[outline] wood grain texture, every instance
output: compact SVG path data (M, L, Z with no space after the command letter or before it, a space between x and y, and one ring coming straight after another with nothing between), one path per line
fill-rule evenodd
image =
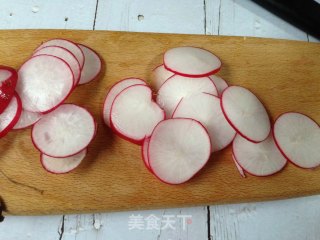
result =
M46 30L38 31L2 31L0 37L0 63L18 67L41 41L55 37L67 38L89 45L99 52L107 64L100 79L85 86L77 88L68 100L88 108L93 113L99 124L97 137L89 148L89 155L80 167L72 173L60 176L46 173L39 164L39 154L32 145L30 138L30 130L12 132L0 142L0 146L3 150L0 162L0 169L6 176L0 174L0 192L9 214L42 214L140 209L200 205L216 203L238 202L285 198L320 193L320 170L308 171L288 165L283 172L267 178L249 177L245 179L240 178L232 161L229 148L213 156L209 163L194 179L183 185L172 186L161 183L146 170L140 157L140 148L117 137L102 123L100 113L106 92L114 82L131 75L149 80L151 68L161 62L161 52L173 46L192 45L206 48L216 53L224 63L221 74L231 84L237 84L247 87L256 93L266 105L273 119L282 112L294 110L304 112L320 122L319 106L320 100L319 94L320 86L318 79L320 74L319 63L320 47L318 43L307 43L291 41L235 37L223 37L188 35L148 34L136 33Z

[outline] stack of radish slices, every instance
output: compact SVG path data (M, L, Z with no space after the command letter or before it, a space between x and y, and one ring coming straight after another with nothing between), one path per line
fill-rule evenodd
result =
M71 104L63 104L66 99L70 95L77 85L88 83L96 78L101 71L102 61L96 52L89 47L63 39L52 39L43 43L35 50L30 58L24 62L17 72L13 69L5 67L0 67L1 94L0 105L1 132L0 136L4 136L10 129L23 129L32 126L32 141L37 149L41 152L41 163L46 170L53 173L66 173L78 166L85 156L87 151L86 149L96 133L96 124L91 114L84 108Z
M232 143L233 152L232 156L241 176L245 177L245 172L257 176L267 176L280 171L286 164L288 160L301 167L312 168L320 164L320 128L314 121L304 115L297 113L285 113L278 118L272 128L268 113L259 99L249 90L239 86L229 86L225 80L214 74L221 69L221 61L215 55L204 49L193 47L176 47L164 53L163 64L155 68L152 72L151 86L155 93L156 99L152 98L152 91L145 81L137 78L124 79L112 86L108 93L103 106L103 115L105 123L119 136L131 142L141 145L142 158L147 169L163 182L171 184L181 184L193 177L208 161L212 153L222 150Z

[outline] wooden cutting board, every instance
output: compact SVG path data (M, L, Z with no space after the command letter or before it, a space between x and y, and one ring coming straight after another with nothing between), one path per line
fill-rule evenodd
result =
M120 79L132 76L150 80L151 70L161 62L162 53L168 48L186 45L198 46L211 50L221 58L223 65L220 75L230 83L247 87L257 94L267 107L273 120L281 113L287 111L300 111L320 122L320 44L292 41L237 37L226 37L191 35L154 34L96 31L30 30L16 30L12 31L0 31L0 64L18 68L41 42L51 38L67 38L87 45L95 49L105 61L102 76L92 83L77 88L67 101L82 105L94 113L99 125L97 136L89 148L89 154L77 170L67 175L55 175L47 173L40 165L39 154L32 144L30 137L30 129L12 132L0 141L0 195L5 206L7 214L46 214L115 211L133 209L146 209L267 200L295 197L320 193L320 168L313 170L304 170L288 164L282 172L270 177L253 177L241 178L232 160L230 148L213 155L210 161L200 173L189 182L176 186L167 185L159 181L146 170L141 159L140 147L129 143L115 136L102 122L100 115L104 98L109 87Z

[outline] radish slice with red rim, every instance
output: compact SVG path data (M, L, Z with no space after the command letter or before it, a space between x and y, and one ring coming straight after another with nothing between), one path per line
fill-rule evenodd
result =
M320 128L318 124L313 120L307 116L303 114L294 112L290 112L282 114L278 117L274 124L273 132L276 143L279 149L286 158L291 162L297 166L303 168L314 168L320 165Z
M148 86L144 85L134 85L126 88L118 94L114 100L111 108L110 119L112 129L121 137L127 140L137 144L141 144L146 137L150 136L155 126L161 121L165 118L165 114L163 110L152 100L152 90Z
M166 69L182 76L191 77L202 77L209 76L216 73L220 70L221 66L221 62L219 58L209 51L201 48L193 47L177 47L169 50L165 52L164 57L164 64Z
M93 80L98 76L101 71L102 67L102 61L99 55L92 49L88 47L81 44L78 44L84 54L85 58L85 61L81 72L81 76L78 84L85 84Z
M0 66L0 114L4 111L9 104L11 100L14 95L18 76L16 70L10 67L4 66Z
M203 92L211 94L217 96L218 94L217 90L211 79L207 77L201 78L190 78L177 75L174 75L166 81L161 87L158 92L156 102L165 110L167 118L171 117L176 107L182 98L186 98L190 97L195 94L203 93Z
M247 172L253 175L258 176L268 176L276 173L283 169L287 161L281 153L277 147L271 134L262 142L258 143L254 143L244 138L238 134L235 138L233 142L233 154L235 159L242 168Z
M27 111L23 109L22 110L21 115L18 121L13 128L13 129L17 130L26 128L31 126L39 120L42 116L42 114L37 112L33 112Z
M46 155L57 158L66 157L73 155L81 151L87 147L94 137L96 132L96 125L93 117L86 109L73 104L63 104L53 111L43 116L32 128L32 140L35 146L38 150Z
M207 130L211 140L212 148L213 152L221 150L228 146L232 141L236 134L235 130L233 129L225 118L221 109L220 103L220 99L218 97L205 93L201 93L188 98L183 98L176 108L172 117L175 118L189 118L194 119L200 122Z
M73 54L68 50L62 47L54 46L47 46L36 51L33 55L33 56L44 55L50 55L55 56L64 60L69 66L73 74L74 78L73 84L75 87L78 83L80 79L80 74L81 70L79 62L77 60Z
M77 44L69 40L63 39L51 39L41 44L36 50L36 51L42 48L49 46L57 46L62 47L69 50L76 58L78 61L80 65L81 70L82 69L84 65L85 58L84 54L80 48Z
M85 157L87 153L87 149L85 149L80 152L74 155L68 157L62 158L55 158L48 156L44 154L41 154L40 158L41 162L42 165L45 170L51 173L57 174L61 174L68 173L73 170L80 165L80 164Z
M245 172L243 169L238 163L235 158L233 154L232 153L232 158L238 171L241 176L245 178L246 177Z
M40 56L35 56L26 61L21 67L18 72L19 80L17 84L17 91L22 101L23 109L33 112L40 112L45 113L51 111L63 102L68 96L73 88L73 74L68 64L63 60L57 57L48 55L38 55Z
M238 86L231 86L226 89L223 93L221 99L221 104L223 112L226 118L229 122L240 135L250 141L255 142L261 142L267 138L271 130L270 122L269 117L266 110L261 102L253 93L246 89L242 87Z
M226 81L220 77L216 75L211 75L213 76L210 76L211 81L212 80L216 87L218 92L218 95L221 96L223 91L228 87L228 85Z
M110 112L112 104L115 98L121 91L130 86L139 84L146 85L146 82L140 79L136 78L127 78L116 83L111 87L108 93L104 102L103 111L103 115L104 121L110 128Z
M150 138L146 138L143 143L141 148L142 154L142 158L147 169L151 172L152 172L149 164L148 153L149 141L150 143Z
M157 67L152 71L152 78L151 85L154 89L154 90L158 91L163 83L169 78L174 75L174 73L169 71L166 69L165 69L164 65L161 65Z
M14 94L9 104L5 110L0 114L0 137L4 137L15 125L19 119L21 114L22 108L21 100L17 94Z
M211 144L209 136L205 128L198 121L191 119L180 119L171 119L160 122L155 128L150 139L148 154L150 167L155 175L163 182L171 184L180 184L185 182L192 178L207 162L210 156L211 150Z

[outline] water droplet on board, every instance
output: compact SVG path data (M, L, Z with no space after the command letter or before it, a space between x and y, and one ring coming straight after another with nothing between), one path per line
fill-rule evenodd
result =
M138 18L138 21L143 21L144 20L144 16L140 14L139 14L137 18Z
M39 10L39 6L33 6L32 8L32 12L35 13L37 13Z

